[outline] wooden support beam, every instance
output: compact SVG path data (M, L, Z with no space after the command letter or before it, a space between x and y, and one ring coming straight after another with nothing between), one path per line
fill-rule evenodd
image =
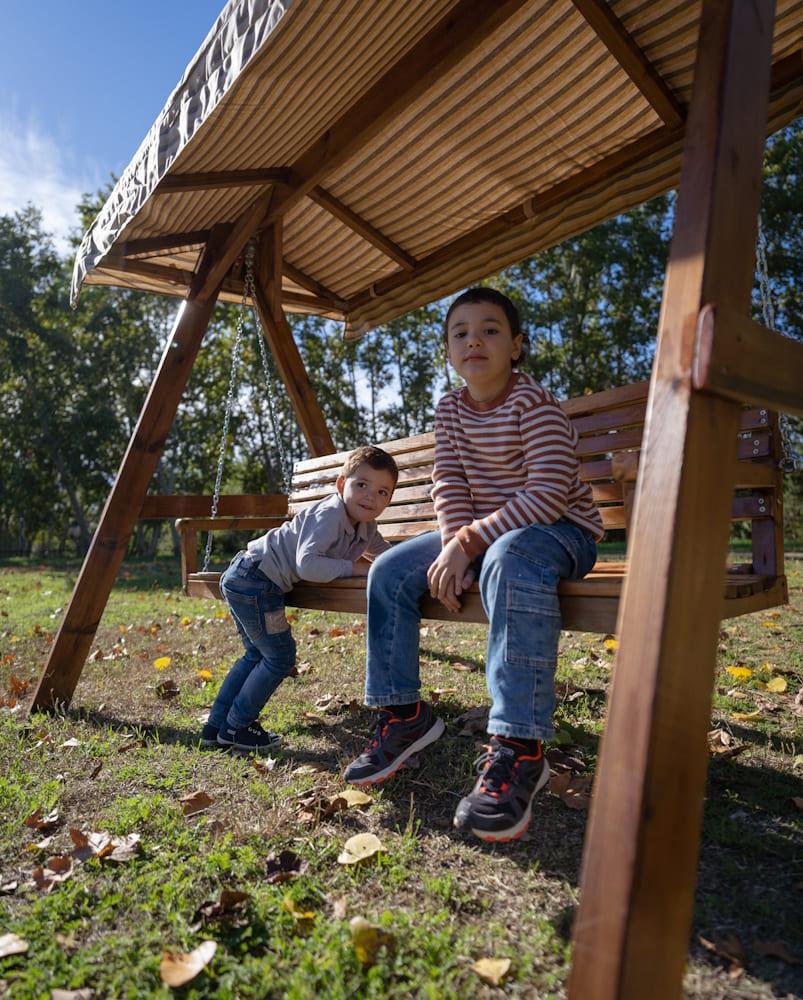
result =
M178 192L207 190L234 187L285 184L289 182L292 173L286 168L268 168L264 169L168 174L161 179L153 194L160 195Z
M312 200L341 221L349 228L401 266L405 270L410 271L414 269L417 260L334 196L318 185L309 192L309 196Z
M125 241L114 245L112 249L102 260L103 265L114 259L130 257L138 254L157 253L178 248L200 246L208 241L211 231L207 229L177 233L169 233L164 235Z
M784 336L759 324L727 304L718 306L707 304L700 312L697 325L697 335L693 371L693 384L696 389L741 402L803 415L803 343Z
M324 177L376 135L402 111L476 47L487 43L490 34L524 6L527 0L457 0L450 10L439 19L411 50L399 53L399 58L378 81L335 121L305 152L291 167L292 178L288 187L271 205L266 217L267 222L275 221L312 190Z
M734 472L734 444L741 414L738 404L693 390L691 375L697 317L704 304L715 301L749 315L770 73L774 4L739 0L704 0L673 240L667 272L632 528L630 563L619 612L620 643L584 853L580 905L574 926L574 960L569 985L571 1000L678 1000L688 948L708 754L705 738L709 723Z
M672 128L682 127L685 117L684 110L671 90L624 27L606 0L573 0L574 4L613 56L666 125Z
M254 295L264 335L292 403L301 428L313 456L320 456L336 452L324 417L313 391L302 360L281 306L282 251L281 222L264 230L259 239L255 272Z
M178 405L213 310L217 292L200 299L197 293L231 237L227 227L216 227L206 246L188 296L179 311L150 390L103 511L85 560L32 700L31 709L52 709L59 705L69 704L94 637L150 482L159 460Z
M344 311L346 304L345 300L337 296L334 292L299 268L284 259L283 264L283 273L291 280L322 300L327 300L334 308Z

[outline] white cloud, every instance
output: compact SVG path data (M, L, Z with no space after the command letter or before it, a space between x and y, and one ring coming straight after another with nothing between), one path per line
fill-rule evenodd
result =
M25 123L12 114L0 112L0 213L11 213L32 202L42 212L44 228L52 234L57 248L63 252L69 249L69 235L78 225L76 207L83 193L99 188L98 171L89 168L76 166L76 157L32 121Z

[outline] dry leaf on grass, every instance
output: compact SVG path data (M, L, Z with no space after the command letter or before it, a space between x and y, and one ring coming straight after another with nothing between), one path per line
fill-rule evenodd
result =
M578 757L565 752L557 748L551 748L545 751L545 755L550 765L550 767L558 771L570 771L578 773L585 771L586 767L585 762Z
M47 832L55 829L62 823L57 808L46 815L43 815L41 810L36 810L24 820L24 825L41 832Z
M468 664L461 661L456 661L451 664L451 669L455 672L470 672L473 668Z
M308 661L303 661L295 666L296 674L300 676L307 673L312 669L312 664Z
M2 958L27 952L29 947L29 942L13 933L7 933L0 936L0 958Z
M346 841L340 854L337 859L339 864L348 865L357 864L374 856L384 849L382 844L378 837L371 833L364 833L353 836Z
M163 982L172 987L180 987L191 981L207 966L214 956L217 948L216 941L204 941L199 947L187 954L165 951L160 966L160 974Z
M329 796L329 801L332 813L343 810L347 810L351 808L355 808L371 804L373 800L370 796L356 788L350 788Z
M726 672L728 673L737 680L745 680L752 676L753 672L752 668L745 667L740 665L734 665L725 667Z
M168 700L177 696L180 692L178 684L172 679L167 679L154 687L158 697L163 700Z
M203 790L199 790L179 798L185 817L190 818L206 810L215 801Z
M486 958L482 958L475 962L470 966L471 970L485 983L492 986L499 986L510 971L511 960L507 958L502 959Z
M757 709L750 712L735 712L731 713L731 718L733 721L740 722L748 721L760 717L762 713L761 709Z
M103 762L101 759L95 766L92 770L89 775L89 780L95 780L101 772L103 766Z
M776 676L768 681L766 687L768 691L775 693L782 693L786 692L788 685L786 679L781 676Z
M752 946L754 951L763 956L778 958L787 963L795 965L803 964L803 960L791 954L784 943L778 940L764 942L758 941L753 941Z
M153 665L156 670L161 671L166 670L170 665L172 661L172 658L168 656L157 657L153 662Z
M577 776L569 772L552 775L548 785L549 791L556 795L570 808L577 810L583 810L588 809L590 804L592 779L588 776Z
M458 733L459 736L466 736L483 735L486 733L489 713L489 706L479 706L471 709L457 717L456 724L461 727Z
M0 885L0 895L8 895L14 893L18 887L18 880L11 880Z
M719 729L714 729L708 733L708 741L709 751L714 754L727 757L733 757L749 749L748 745L735 745L732 735L725 730Z
M289 880L303 874L309 865L291 850L284 850L277 856L272 856L267 859L266 880L269 884L275 884Z
M389 952L394 951L396 942L395 937L391 932L372 924L362 916L354 916L350 922L352 941L356 957L362 966L372 966L377 960L380 949L384 947Z
M131 860L137 855L139 848L140 834L133 833L123 837L115 837L105 832L93 832L85 833L75 828L71 828L69 832L74 845L73 856L76 860L83 862L92 858L105 859L121 863Z
M282 904L283 908L293 917L294 923L294 928L297 933L304 935L311 931L315 917L314 911L307 911L298 905L289 893L283 897Z
M728 965L728 974L730 978L735 979L743 975L745 958L744 951L740 941L734 934L720 934L715 932L708 938L698 934L698 939L704 947L726 961Z
M251 758L251 766L261 774L269 773L270 771L274 770L277 762L275 758L269 756L264 758L255 757Z
M77 990L55 989L51 989L50 1000L93 1000L95 993L91 988L86 987Z
M249 900L249 894L245 892L225 889L221 891L219 901L208 901L202 904L195 912L191 925L191 930L198 931L205 921L217 919L227 919L231 922L232 917L241 915L242 904Z
M58 855L50 858L44 866L40 865L34 868L31 874L35 885L41 891L48 893L58 883L70 878L73 873L73 859L66 855Z
M335 919L345 919L347 912L347 907L348 903L346 898L339 898L333 902L332 906L333 910L333 915Z

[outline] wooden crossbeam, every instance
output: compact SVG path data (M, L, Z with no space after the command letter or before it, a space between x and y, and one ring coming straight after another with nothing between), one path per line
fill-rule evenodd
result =
M677 1000L687 957L708 757L705 735L709 727L721 603L722 569L727 554L734 467L733 448L742 408L729 400L694 390L690 379L699 310L708 302L726 302L742 315L749 315L770 76L774 3L748 0L704 0L673 238L668 265L633 516L629 567L619 611L619 649L585 845L579 909L574 924L573 964L569 984L570 1000Z
M458 0L408 52L399 52L399 58L378 81L335 121L290 167L292 178L287 189L271 205L265 220L271 222L279 218L323 180L325 176L374 137L403 110L477 46L486 43L491 33L522 8L527 0Z
M341 221L350 229L399 264L404 269L411 272L415 267L417 260L334 196L318 185L309 192L309 196L312 200Z
M716 306L708 304L701 310L698 320L693 373L693 383L696 389L737 401L803 415L803 343L793 340L765 327L727 305Z
M111 490L32 700L32 709L54 708L60 704L69 704L127 547L128 540L138 517L150 481L158 463L178 405L213 310L218 288L201 300L197 294L217 258L229 243L231 234L227 227L216 227L205 248L183 309L179 311L148 395Z
M285 184L289 182L292 173L286 168L267 168L263 169L168 174L161 179L153 194L160 195L178 192L208 190L220 188Z
M283 273L296 284L306 289L314 295L321 299L328 300L332 306L343 311L346 304L345 300L339 297L326 286L310 276L302 270L284 259L283 264Z
M119 257L123 258L137 254L154 253L185 247L205 244L210 237L210 229L204 229L180 233L170 233L160 236L125 241L115 245L110 253L105 256L101 263L105 264Z
M621 23L607 0L572 0L576 7L633 82L666 125L673 129L681 127L685 119L684 110L672 91Z

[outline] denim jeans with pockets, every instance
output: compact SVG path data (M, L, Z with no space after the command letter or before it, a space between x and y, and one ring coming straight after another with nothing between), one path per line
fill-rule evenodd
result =
M245 652L229 670L210 712L208 723L219 728L226 724L235 729L245 728L257 719L263 707L284 678L288 676L295 665L296 645L285 615L285 593L263 573L244 550L237 554L221 579L221 591L233 617Z
M563 518L552 525L533 525L510 531L497 539L477 562L482 602L489 621L486 663L486 680L491 700L488 733L512 737L549 739L553 737L554 681L561 621L557 589L560 579L580 579L590 571L596 561L596 543L590 534ZM405 542L378 557L368 577L366 700L367 705L407 704L418 700L420 690L419 659L420 597L428 590L426 572L442 548L439 532L430 532Z

